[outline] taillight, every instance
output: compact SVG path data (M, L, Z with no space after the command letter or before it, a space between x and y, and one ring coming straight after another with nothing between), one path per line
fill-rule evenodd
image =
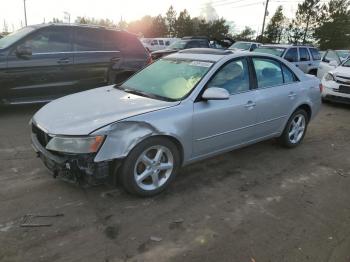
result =
M150 56L150 53L147 59L147 63L146 61L147 65L148 65L154 62L153 61L151 54Z
M323 91L323 86L321 82L319 85L320 93L324 92Z

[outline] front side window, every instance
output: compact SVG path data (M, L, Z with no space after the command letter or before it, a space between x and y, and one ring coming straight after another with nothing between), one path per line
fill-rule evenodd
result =
M309 53L307 49L308 48L299 48L300 61L310 61L310 58Z
M163 40L159 40L159 45L164 45L164 41Z
M170 41L166 41L165 44L167 46L171 45L170 44Z
M275 86L284 84L283 83L283 76L281 68L280 63L274 60L265 58L253 58L253 62L256 73L257 78L258 88L263 88Z
M190 41L186 46L186 48L193 48L200 47L200 42L198 41Z
M74 44L76 52L77 51L102 51L103 47L104 31L99 29L83 28L78 28L75 35L75 39Z
M230 49L234 49L249 50L251 46L251 44L249 43L241 42L237 42L235 43L228 48Z
M36 29L32 27L25 27L8 35L0 39L0 49L5 48L11 45L22 38L30 33Z
M34 34L35 35L30 36L25 40L24 45L31 48L33 54L38 53L48 53L63 52L67 52L71 51L70 33L70 29L60 28L51 28L43 29Z
M293 48L289 49L286 53L286 54L284 58L285 59L290 62L297 62L298 60L298 55L297 50L296 48Z
M202 78L209 70L213 64L212 62L208 62L192 60L183 60L161 59L147 67L126 81L121 87L124 90L131 93L135 93L154 98L169 100L180 100L188 95Z
M207 85L207 87L217 87L226 89L230 94L240 93L249 90L249 74L248 67L246 59L238 59L240 60L235 60L228 63L222 67L210 81Z
M189 41L180 40L175 42L169 46L169 49L180 50L180 49L184 49L186 45L188 42Z
M332 61L336 61L339 65L340 63L340 59L336 52L331 50L329 50L325 55L322 61L328 63Z

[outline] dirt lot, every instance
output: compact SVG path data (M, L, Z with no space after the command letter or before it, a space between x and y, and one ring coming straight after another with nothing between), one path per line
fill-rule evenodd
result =
M142 199L130 196L120 189L114 190L105 186L83 189L52 178L34 154L30 145L28 120L39 107L21 107L1 109L0 114L0 234L0 261L66 261L221 261L255 262L308 261L350 262L350 106L325 105L316 120L310 125L304 144L298 148L290 150L280 148L275 141L269 141L192 165L182 169L175 182L168 191L154 198ZM31 228L19 227L25 214L39 214L43 215L64 214L64 216L51 218L37 218L34 223L49 223L53 226Z

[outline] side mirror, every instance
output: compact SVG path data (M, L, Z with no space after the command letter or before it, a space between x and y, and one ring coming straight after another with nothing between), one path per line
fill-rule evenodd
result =
M226 89L217 87L210 87L205 90L202 96L203 99L206 100L225 100L229 99L230 95L228 91Z
M334 60L331 60L329 63L329 65L333 67L337 67L338 66L338 62Z
M32 54L32 48L28 46L21 45L16 48L16 54L18 57L27 58L31 56Z

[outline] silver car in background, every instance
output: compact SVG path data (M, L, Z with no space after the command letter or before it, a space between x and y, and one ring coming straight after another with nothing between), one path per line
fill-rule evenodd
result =
M174 178L178 169L182 166L229 151L272 138L278 138L282 145L292 148L300 144L305 136L308 124L316 115L321 107L320 81L315 77L305 74L293 65L282 59L272 55L248 52L235 52L211 49L189 49L163 58L147 67L132 77L120 86L108 86L67 96L49 103L37 112L32 119L32 143L35 150L46 166L57 176L78 182L97 183L108 178L116 178L128 192L142 196L151 196L164 190Z

